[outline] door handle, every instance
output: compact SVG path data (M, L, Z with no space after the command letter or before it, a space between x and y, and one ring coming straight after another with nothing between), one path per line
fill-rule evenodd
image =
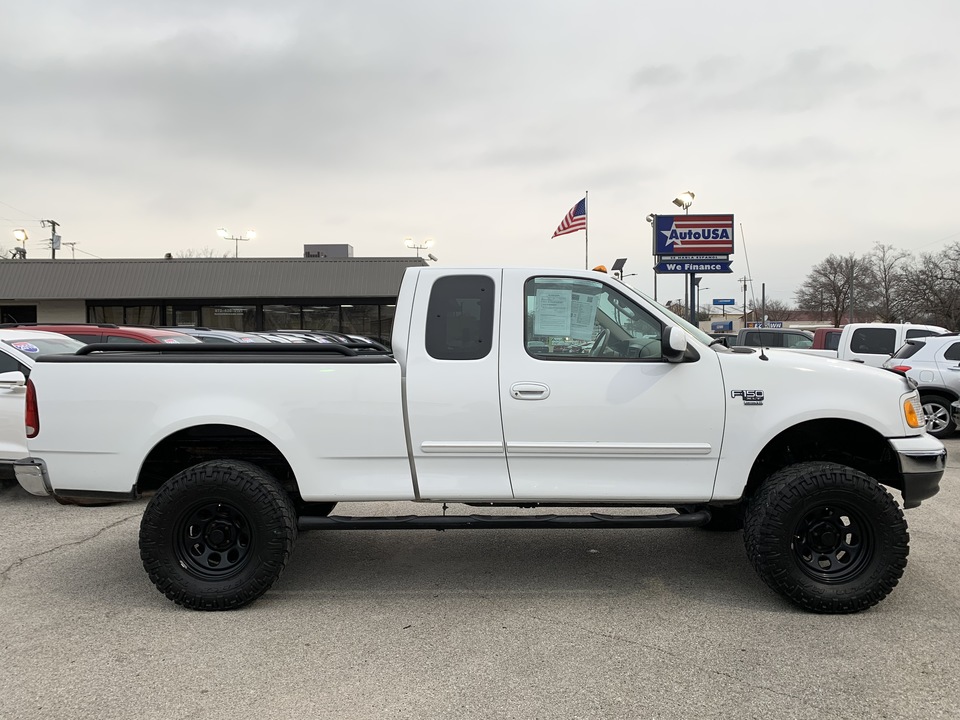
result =
M512 398L520 400L541 400L547 398L550 393L549 387L545 384L529 382L520 382L512 384L510 390Z

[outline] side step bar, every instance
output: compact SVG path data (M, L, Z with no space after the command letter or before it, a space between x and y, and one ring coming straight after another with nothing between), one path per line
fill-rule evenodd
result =
M391 517L323 516L303 516L298 519L299 530L337 530L448 529L529 529L552 528L580 529L599 528L654 528L699 527L709 522L711 516L708 509L684 514L646 515L616 515L593 513L586 515L547 515L527 516L521 515L401 516Z

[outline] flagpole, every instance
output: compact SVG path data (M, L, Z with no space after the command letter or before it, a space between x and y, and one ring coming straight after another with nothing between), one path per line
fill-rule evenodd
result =
M584 204L584 216L585 224L584 228L585 232L585 269L589 269L588 252L588 227L589 223L588 204L587 200L588 198L588 191L585 191Z

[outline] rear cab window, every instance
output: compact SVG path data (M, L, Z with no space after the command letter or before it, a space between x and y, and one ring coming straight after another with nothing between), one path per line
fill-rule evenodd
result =
M425 349L431 357L441 360L478 360L488 356L493 345L493 337L495 302L495 286L492 278L479 275L457 275L438 278L432 287L428 305L428 315L425 330Z
M893 328L858 328L852 334L850 348L853 353L863 354L891 355L897 350L896 343L897 330Z

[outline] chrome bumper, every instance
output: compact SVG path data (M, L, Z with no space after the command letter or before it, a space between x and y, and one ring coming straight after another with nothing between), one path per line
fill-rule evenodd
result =
M939 492L939 484L946 467L947 452L942 442L930 435L925 434L913 437L892 439L888 440L897 455L902 483L903 504L906 509L919 506L922 500L927 499Z
M13 466L16 479L23 489L34 495L47 496L53 493L45 463L41 458L25 458L14 462Z

